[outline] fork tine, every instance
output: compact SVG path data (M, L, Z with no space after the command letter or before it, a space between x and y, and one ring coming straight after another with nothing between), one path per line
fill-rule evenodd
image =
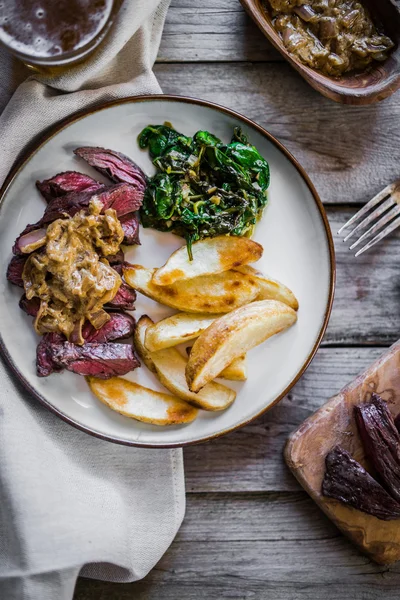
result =
M373 246L381 240L388 235L398 227L400 226L400 216L393 221L382 231L376 236L368 243L355 254L356 257L360 255L367 250Z
M390 197L386 200L364 219L345 237L343 241L345 242L353 236L356 232L365 227L374 221L383 213L389 208L391 208L394 203Z
M370 228L355 242L350 246L350 250L354 249L358 245L366 238L378 231L400 213L400 206L396 204L393 208L389 211L374 225Z
M357 220L363 216L377 204L384 199L393 192L395 188L395 184L391 183L382 190L367 203L341 227L337 234L340 234L346 228L347 228L351 225Z

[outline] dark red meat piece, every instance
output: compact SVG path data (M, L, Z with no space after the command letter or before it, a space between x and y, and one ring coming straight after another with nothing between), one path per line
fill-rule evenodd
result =
M71 217L84 208L88 206L92 198L96 196L100 199L102 192L108 192L104 186L93 191L71 192L62 196L53 198L48 204L46 208L43 216L39 223L41 225L48 224L59 218Z
M68 171L60 173L49 179L41 181L36 181L36 185L43 196L48 202L57 197L62 196L70 192L93 191L105 186L89 176L85 174L73 171Z
M103 211L111 207L117 212L117 216L120 217L137 210L140 206L143 199L136 189L129 185L125 184L117 184L106 189L104 186L96 191L72 192L56 198L52 199L48 204L42 219L35 224L28 225L16 240L13 249L14 254L22 254L22 243L29 244L38 235L43 235L43 228L55 220L61 218L71 217L81 210L89 205L91 199L96 196L103 205ZM29 234L29 240L24 237Z
M110 313L110 321L97 330L88 322L86 322L82 330L83 337L87 342L94 343L92 342L101 343L118 339L123 339L131 337L133 335L135 327L135 321L133 317L128 314L120 312Z
M379 395L373 394L370 402L361 404L355 407L355 414L357 426L367 455L378 474L383 485L393 498L400 502L400 435L396 427L392 416L386 404Z
M38 297L34 297L28 300L25 294L23 294L21 298L19 303L19 307L30 316L34 317L35 318L39 310L40 306L40 300Z
M138 212L133 212L127 214L119 218L124 234L124 238L123 243L127 245L140 245L139 232L139 217Z
M55 364L53 360L53 352L55 347L65 342L65 337L56 333L46 333L42 338L37 347L36 356L37 375L40 377L46 377L55 372L59 372L63 370L63 368Z
M105 343L101 344L93 343L86 343L82 346L75 345L68 342L53 345L51 349L51 359L56 366L84 376L93 376L103 379L107 379L114 376L124 375L140 366L140 362L134 354L132 345L119 343Z
M122 283L117 293L111 302L106 306L117 309L134 310L134 304L136 300L136 292L126 284ZM112 267L115 268L115 265Z
M395 417L394 422L396 427L399 432L400 432L400 414L399 414Z
M371 475L340 446L337 446L326 455L326 471L322 485L322 494L340 501L366 513L370 514L382 520L391 520L400 518L400 506Z
M119 264L124 262L124 254L122 250L120 249L117 253L113 255L109 255L106 257L110 265L114 266L115 264Z
M83 147L75 149L74 153L86 161L91 166L104 175L108 177L115 182L121 182L128 183L142 190L143 194L146 187L146 176L137 164L128 157L121 153L108 149L97 147Z
M116 309L130 310L134 310L134 304L136 300L136 291L129 286L123 281L117 293L111 302L106 306ZM112 265L114 269L122 276L123 272L123 263L117 263Z
M8 266L6 275L9 282L19 287L23 287L23 283L22 274L27 258L26 254L21 256L13 256Z

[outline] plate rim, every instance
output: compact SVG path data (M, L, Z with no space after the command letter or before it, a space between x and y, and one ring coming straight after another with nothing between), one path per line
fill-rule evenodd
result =
M126 446L156 449L185 447L210 441L237 430L247 425L260 417L283 399L300 379L308 368L320 346L328 325L332 309L335 291L336 273L336 263L333 237L323 204L310 178L304 168L285 146L273 135L263 127L251 119L234 110L210 101L186 96L167 94L129 96L104 102L87 107L68 116L49 128L42 134L35 138L15 161L0 189L0 212L5 197L10 187L19 174L32 158L45 144L68 126L88 116L102 111L112 107L124 104L158 101L169 101L186 103L213 109L240 120L254 128L280 150L296 169L312 194L323 224L328 245L330 266L328 299L322 324L315 342L310 352L302 365L294 377L281 393L266 407L250 418L233 427L227 428L219 432L196 439L177 443L146 443L129 440L105 434L80 423L54 406L31 385L14 362L9 353L0 331L0 353L17 379L31 395L50 411L65 422L82 431L99 439Z

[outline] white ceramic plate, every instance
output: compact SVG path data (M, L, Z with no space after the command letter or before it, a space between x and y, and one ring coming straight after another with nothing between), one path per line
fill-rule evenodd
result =
M152 447L182 445L206 440L230 431L250 421L277 402L301 376L317 350L328 321L333 297L334 273L334 256L331 235L321 203L305 173L283 146L260 127L235 112L205 102L174 97L154 96L118 101L74 117L56 128L19 167L9 178L0 198L0 289L3 300L0 306L0 338L2 351L20 379L38 399L62 418L85 431L114 442ZM271 182L269 194L270 202L256 231L255 239L264 246L264 255L256 266L287 285L295 292L300 304L297 325L249 352L248 359L248 380L240 384L225 382L238 390L237 400L228 410L218 413L201 412L193 423L183 426L159 427L137 422L111 411L93 396L83 377L67 372L38 379L35 370L35 352L38 339L32 327L32 320L17 307L22 291L6 281L5 274L14 240L26 224L37 221L43 213L44 203L34 184L37 179L44 179L64 170L79 170L99 178L97 173L73 156L74 147L90 145L108 147L129 155L149 174L155 172L147 153L137 148L137 134L149 123L155 124L170 120L175 128L190 136L200 129L209 130L225 141L229 141L234 127L240 125L270 164ZM162 265L172 251L182 245L182 239L170 234L141 229L142 246L130 248L126 255L127 260L150 267ZM146 313L156 320L174 312L138 294L135 316ZM127 377L155 389L163 389L144 366Z

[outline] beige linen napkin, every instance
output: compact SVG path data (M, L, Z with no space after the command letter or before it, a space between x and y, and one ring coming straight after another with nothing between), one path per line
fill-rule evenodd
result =
M42 407L20 386L0 360L0 599L5 600L71 600L77 575L120 582L141 579L154 566L173 540L184 514L184 482L181 450L149 450L124 447L96 439L66 424ZM126 0L106 41L91 59L54 79L33 75L21 83L7 104L15 85L27 76L26 71L3 50L0 54L0 110L5 106L0 119L0 183L2 182L15 159L34 138L55 122L85 106L128 95L161 92L151 69L157 52L169 0Z

